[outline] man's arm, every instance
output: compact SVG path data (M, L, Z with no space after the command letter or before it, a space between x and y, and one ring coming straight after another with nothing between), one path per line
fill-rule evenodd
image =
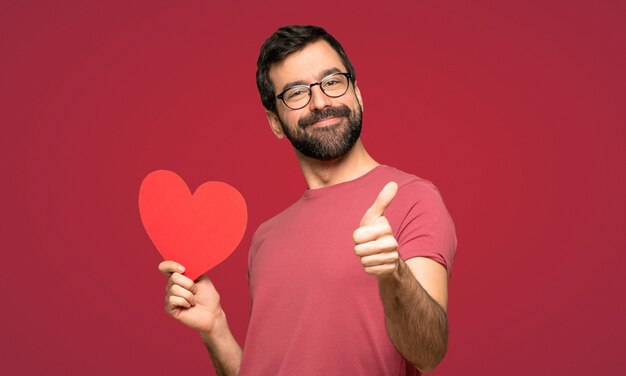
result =
M195 282L183 275L184 267L172 261L164 261L159 266L159 270L169 277L168 283L166 287L165 307L166 313L189 327L198 331L210 355L218 375L235 375L239 373L242 355L242 350L229 329L225 314L220 305L220 297L210 280L204 275Z
M397 262L397 267L393 273L378 277L380 295L384 306L386 326L389 337L402 355L414 366L423 372L432 371L441 361L446 353L447 347L448 328L445 302L447 298L447 270L442 266L434 261L424 258L414 258L405 262L399 258ZM425 281L431 289L437 291L438 298L443 304L434 299L420 282L415 273L419 273L419 278Z
M372 206L366 212L358 229L354 232L355 252L361 259L365 272L378 277L379 289L385 312L386 327L389 337L400 353L412 364L422 372L431 371L439 364L446 352L448 331L446 311L447 307L447 270L436 262L426 258L413 258L405 262L399 257L397 249L398 245L388 221L384 216L384 212L394 198L398 189L396 183L390 183L385 186Z
M211 357L217 376L223 376L238 375L240 368L242 356L242 350L229 329L225 315L222 310L214 328L211 332L206 332L200 331L201 338Z

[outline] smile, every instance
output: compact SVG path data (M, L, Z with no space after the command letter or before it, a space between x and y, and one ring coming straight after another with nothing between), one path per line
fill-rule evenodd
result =
M318 121L310 125L309 127L317 128L320 127L325 127L338 124L341 120L341 118L335 117L330 117Z

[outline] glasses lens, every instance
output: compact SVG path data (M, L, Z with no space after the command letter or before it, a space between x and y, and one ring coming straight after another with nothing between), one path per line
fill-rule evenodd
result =
M325 95L335 98L343 95L346 93L349 86L349 80L344 73L335 73L324 78L319 84ZM282 94L282 98L285 104L290 108L296 110L302 108L307 105L311 97L310 86L301 85L292 87L287 90ZM316 83L311 85L318 85Z
M338 73L327 77L321 83L321 87L325 94L331 97L338 97L343 95L347 91L349 84L349 80L344 74Z
M285 104L289 107L293 109L297 109L302 107L306 105L309 99L309 88L305 86L296 86L291 88L284 92L283 97Z

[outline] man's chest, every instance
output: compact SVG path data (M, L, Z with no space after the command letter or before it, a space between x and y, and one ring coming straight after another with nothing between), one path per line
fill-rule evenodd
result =
M355 255L352 234L358 225L358 215L333 215L333 210L329 210L326 215L302 213L287 220L278 223L258 240L250 266L250 286L253 297L257 294L271 294L277 297L284 295L306 296L312 294L328 294L330 289L344 289L352 291L365 288L371 290L373 281L363 271L359 258Z

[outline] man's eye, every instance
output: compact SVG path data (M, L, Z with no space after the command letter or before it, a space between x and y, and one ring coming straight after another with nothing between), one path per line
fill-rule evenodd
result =
M305 95L306 91L305 90L297 89L296 90L290 91L288 94L288 99L295 99Z

